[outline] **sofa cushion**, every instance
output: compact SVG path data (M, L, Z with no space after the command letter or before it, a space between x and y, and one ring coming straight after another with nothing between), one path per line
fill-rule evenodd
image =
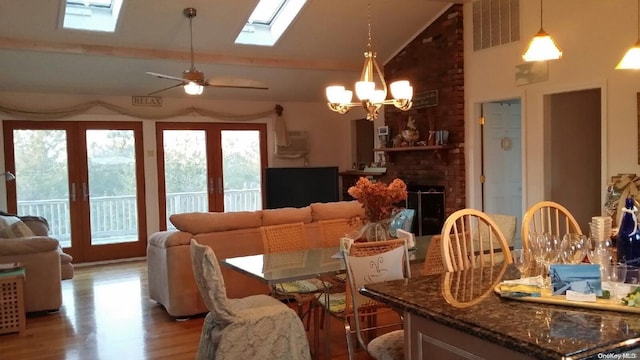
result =
M0 228L0 238L22 238L34 236L34 234L31 230L26 224L19 220L10 225Z
M264 210L262 212L262 225L267 226L301 222L306 223L310 223L312 219L311 207L307 206L300 208L295 208L291 207L274 209Z
M313 203L310 205L311 209L312 218L314 222L325 220L337 219L342 218L349 219L357 216L364 217L364 210L361 203L355 201L346 201L323 203Z
M224 231L231 230L249 228L256 228L262 226L262 211L245 211L243 212L231 212L227 213L217 212L197 212L174 214L170 216L170 221L178 230L194 234Z

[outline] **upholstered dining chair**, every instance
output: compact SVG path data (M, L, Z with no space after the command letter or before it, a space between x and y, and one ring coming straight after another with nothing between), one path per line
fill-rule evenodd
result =
M549 233L557 236L561 239L565 233L572 233L583 234L579 225L569 210L559 203L551 201L542 201L533 205L526 211L522 221L522 225L521 232L523 248L530 249L529 238L529 233Z
M448 272L457 271L486 266L493 266L504 261L508 263L512 262L509 246L500 228L490 216L478 210L466 208L456 211L447 218L443 226L441 236L441 249L443 260Z
M340 245L340 239L358 230L362 227L362 223L360 219L333 219L329 220L322 220L318 221L318 226L320 227L322 234L321 247L335 247Z
M200 360L209 359L223 360L250 359L282 359L303 360L310 359L310 350L304 326L294 310L271 296L265 295L255 295L237 299L228 299L224 282L215 253L210 247L200 244L193 238L190 243L191 264L196 282L203 300L209 311L205 318L196 358Z
M407 243L405 239L390 240L374 242L354 243L350 248L349 252L344 252L344 259L348 277L351 304L353 311L352 319L355 326L355 334L359 344L370 355L375 359L404 359L404 333L402 320L398 314L386 305L360 294L359 289L365 284L401 279L410 277L410 268ZM379 316L384 312L396 318L396 321L389 321L379 322ZM350 359L353 359L353 347L351 334L347 334L347 342ZM394 329L378 336L378 330L390 328Z
M308 248L307 240L303 222L286 224L263 226L260 228L263 244L265 254L289 252L304 250ZM331 286L318 279L309 279L292 281L275 285L272 289L272 296L284 301L296 301L299 315L301 319L310 314L312 308L319 295L326 287ZM307 329L311 319L307 318ZM305 305L308 307L306 313L304 310Z

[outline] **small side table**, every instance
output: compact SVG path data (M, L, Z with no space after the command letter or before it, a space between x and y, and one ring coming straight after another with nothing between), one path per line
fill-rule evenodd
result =
M24 267L19 267L13 270L0 272L0 334L16 332L21 334L25 331L26 323L24 300L24 289L25 271Z

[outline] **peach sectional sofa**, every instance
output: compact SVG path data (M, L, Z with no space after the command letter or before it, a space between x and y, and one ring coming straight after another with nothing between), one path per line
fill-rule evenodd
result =
M361 204L356 201L342 201L329 203L316 203L300 208L285 208L245 212L223 213L209 212L174 214L169 218L177 230L162 231L153 234L148 238L147 254L149 293L150 298L162 305L172 317L186 317L207 312L207 308L201 299L192 271L189 245L192 238L203 244L211 247L219 259L264 253L260 227L288 223L303 222L305 226L305 234L310 247L316 247L323 237L317 221L344 218L348 219L363 215ZM237 298L257 294L269 293L267 286L260 281L222 265L222 270L228 297Z

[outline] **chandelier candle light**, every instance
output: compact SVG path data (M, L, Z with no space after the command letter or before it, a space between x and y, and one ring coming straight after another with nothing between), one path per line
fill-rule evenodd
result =
M351 102L353 94L352 90L346 90L344 86L335 85L326 87L326 94L328 101L328 105L330 109L341 114L347 113L351 107L362 106L367 113L366 119L371 121L375 120L382 105L391 104L404 111L409 110L412 104L413 89L408 80L402 80L396 81L390 84L390 88L393 99L386 99L387 95L387 86L382 73L376 61L376 54L372 49L370 3L368 3L368 39L367 50L364 54L365 58L365 62L362 71L360 81L356 82L355 87L356 94L361 103ZM376 87L379 84L380 88Z

